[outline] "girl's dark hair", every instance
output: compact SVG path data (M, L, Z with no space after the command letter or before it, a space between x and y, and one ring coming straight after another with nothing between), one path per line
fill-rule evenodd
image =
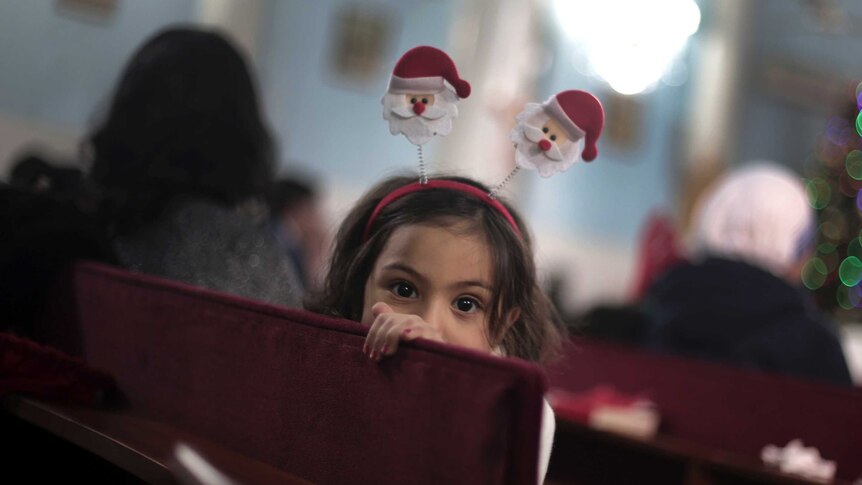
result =
M418 181L417 175L391 177L370 190L347 215L338 232L328 273L322 290L307 300L306 308L316 312L360 321L363 310L365 285L381 252L389 238L397 228L412 224L435 224L447 227L466 222L472 230L484 237L490 249L494 271L492 303L489 307L489 341L502 347L506 355L546 363L558 352L565 331L550 303L538 286L530 236L520 217L509 205L502 201L515 220L523 237L519 237L502 214L474 196L450 189L433 189L414 192L389 204L374 221L369 239L363 242L363 233L370 215L380 200L397 188ZM488 188L478 182L460 177L436 177L469 184L488 192ZM509 328L505 328L505 318L509 311L517 307L521 315Z
M226 205L233 205L248 198L265 194L273 175L273 141L261 114L255 86L246 63L240 53L220 34L192 28L178 27L161 31L144 43L132 57L122 74L104 120L85 140L92 157L91 177L104 189L110 218L119 232L128 232L157 217L168 204L181 195L204 197Z

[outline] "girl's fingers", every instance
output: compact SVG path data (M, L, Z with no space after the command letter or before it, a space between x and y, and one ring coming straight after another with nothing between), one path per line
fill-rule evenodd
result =
M383 355L393 355L397 349L402 336L406 330L409 330L409 320L405 321L400 321L397 323L390 326L389 327L383 339L383 344L381 351Z
M367 336L363 348L363 353L373 359L379 358L383 345L378 343L381 339L381 333L384 337L391 323L391 317L395 314L390 306L382 302L378 302L373 305L371 309L372 313L375 318Z
M426 324L427 325L408 326L400 331L400 339L406 341L411 341L420 338L442 342L446 342L445 341L440 333L432 327Z
M374 360L378 360L379 361L384 354L388 354L388 335L391 329L399 326L399 321L391 314L389 315L380 315L375 319L375 323L381 321L373 341L370 345L371 349L370 357Z
M378 342L381 332L385 332L391 316L383 314L385 315L379 315L375 318L367 335L363 349L363 353L373 358L375 353L379 350Z
M375 317L368 334L363 349L363 353L373 360L379 361L382 357L392 355L398 350L400 340L409 341L421 338L444 342L441 333L417 316L395 313L386 303L378 302L372 308L372 312Z
M397 337L393 340L389 337L391 333L397 335L399 329L403 327L408 316L399 314L390 313L388 314L384 313L377 316L372 324L372 328L366 340L367 349L366 353L371 359L379 361L383 355L391 355L397 347L398 342Z

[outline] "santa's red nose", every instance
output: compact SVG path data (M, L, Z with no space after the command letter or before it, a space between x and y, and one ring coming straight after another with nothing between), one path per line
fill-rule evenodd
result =
M542 151L546 151L550 149L552 145L550 141L546 139L542 139L538 144L538 146Z
M412 108L414 112L416 115L420 115L425 111L426 107L425 103L419 102L415 102L417 103L414 103Z

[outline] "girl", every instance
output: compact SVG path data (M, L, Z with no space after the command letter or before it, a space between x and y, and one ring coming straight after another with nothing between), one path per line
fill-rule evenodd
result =
M375 361L396 351L400 341L425 338L490 353L520 358L536 362L546 362L558 351L564 332L548 300L538 287L529 234L517 213L506 204L488 195L490 190L480 183L461 177L439 177L421 185L415 175L389 178L371 189L346 217L337 235L335 249L323 290L309 302L308 308L313 311L360 321L371 327L365 343L365 353ZM543 479L547 467L554 428L551 409L546 405L547 418L543 419L540 471Z

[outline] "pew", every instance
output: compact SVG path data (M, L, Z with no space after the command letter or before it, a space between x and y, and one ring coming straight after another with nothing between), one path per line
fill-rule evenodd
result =
M42 330L51 345L81 358L116 378L123 413L177 430L312 483L491 483L532 484L536 481L542 398L547 383L539 367L514 359L501 359L429 342L410 343L394 357L376 364L361 353L366 328L359 324L240 298L95 263L79 262L59 280L46 307Z
M175 451L178 444L189 447L221 475L227 478L226 482L268 485L306 485L310 483L274 467L237 453L174 427L139 416L125 410L94 409L86 406L48 401L42 399L18 396L9 396L0 401L0 405L7 414L2 419L5 440L14 435L14 447L5 446L7 463L6 472L32 483L54 483L82 477L87 483L123 483L184 484L190 481L179 479L183 468L178 465Z
M850 483L862 477L862 389L837 387L778 375L740 369L703 361L654 354L605 343L575 339L562 360L548 370L549 387L580 393L600 385L612 385L621 392L646 395L656 404L662 420L657 437L638 439L591 429L581 424L558 422L556 441L548 475L551 480L561 483L677 483L696 484L751 483L811 483L778 472L761 464L760 451L767 444L783 446L793 439L801 438L806 445L818 448L822 456L837 463L836 483Z

